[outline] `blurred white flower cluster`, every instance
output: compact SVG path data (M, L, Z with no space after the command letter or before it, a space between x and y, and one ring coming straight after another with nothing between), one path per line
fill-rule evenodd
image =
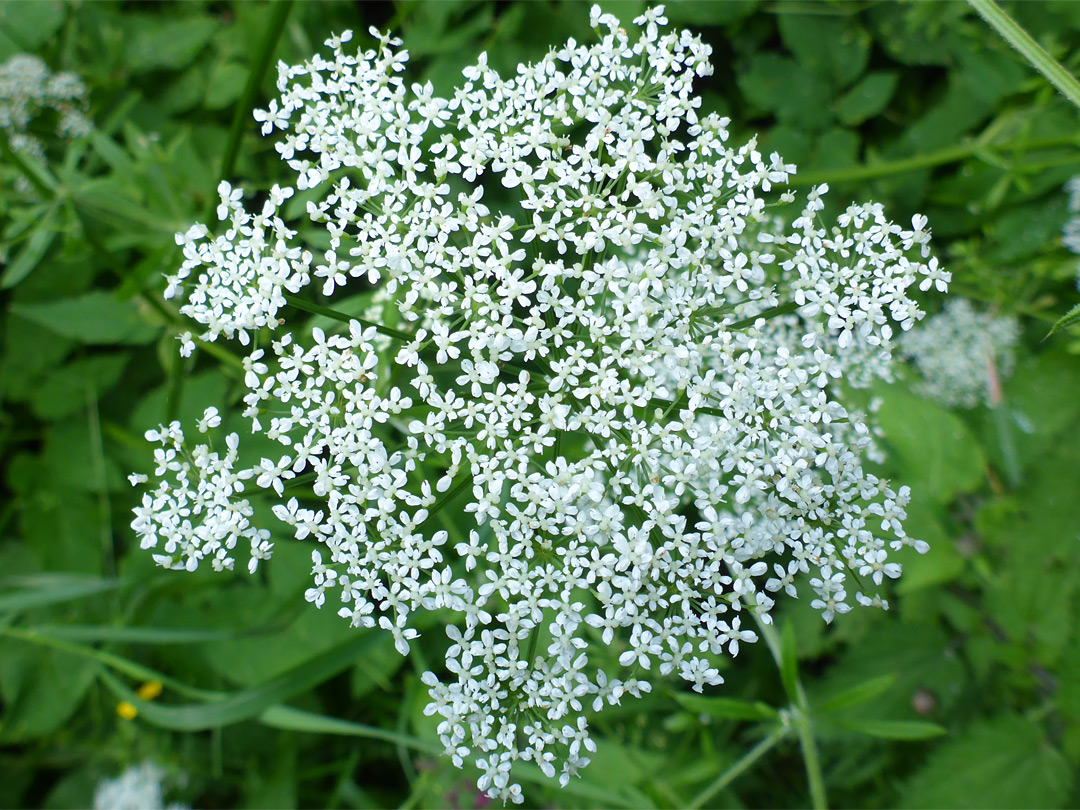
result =
M1068 210L1073 216L1064 224L1062 232L1062 244L1073 253L1080 254L1080 174L1070 179L1065 186L1068 199ZM1077 285L1080 289L1080 267L1077 267Z
M166 777L166 771L154 763L149 761L129 767L118 778L102 780L96 788L93 801L93 810L189 810L187 805L172 803L168 805L164 804L163 783Z
M841 403L840 379L856 386L888 373L894 332L922 318L912 288L945 290L949 277L929 255L925 217L893 225L878 205L851 205L831 224L822 220L824 186L800 202L782 189L796 168L747 144L728 146L727 119L701 114L693 82L710 73L709 47L688 32L666 32L662 8L638 17L632 34L594 8L592 42L568 44L503 78L481 57L449 99L402 78L408 55L386 34L367 50L347 52L348 33L327 42L332 56L278 69L280 98L256 116L294 172L311 226L325 230L325 249L304 248L280 211L294 190L274 188L256 216L244 210L241 193L223 184L220 237L199 226L178 238L186 259L168 286L209 341L225 335L247 346L245 416L282 450L244 473L206 448L182 451L177 427L152 432L166 446L134 528L163 564L188 568L204 557L224 566L238 537L248 537L245 479L277 494L276 516L313 549L312 603L334 602L354 626L384 628L406 654L420 612L440 610L451 622L444 669L424 674L448 757L476 762L489 796L520 801L512 767L525 760L565 782L590 760L589 715L649 690L655 678L675 673L698 690L721 683L721 658L756 640L754 620L767 622L776 596L805 581L826 621L858 604L885 606L876 588L901 572L888 551L922 544L903 533L907 488L896 491L862 467L872 442L865 416ZM361 318L310 331L285 317L293 306L312 309L310 282L324 295L372 302ZM250 537L259 559L270 553L264 537Z
M914 364L921 378L913 387L922 394L948 407L973 408L981 404L993 405L1000 400L1000 382L1011 374L1014 362L1014 349L1021 335L1016 317L976 311L968 299L952 299L946 303L943 311L929 318L919 328L902 336L900 349Z
M12 150L23 152L43 161L46 154L42 142L31 130L31 123L47 109L56 113L55 134L61 138L71 138L86 134L91 128L90 120L84 115L86 90L81 78L70 72L52 73L44 61L36 55L22 54L11 57L0 66L0 130L6 135Z

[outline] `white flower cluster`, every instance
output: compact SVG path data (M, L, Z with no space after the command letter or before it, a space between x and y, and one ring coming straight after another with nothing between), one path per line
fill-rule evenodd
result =
M42 59L35 55L21 54L10 58L0 66L0 129L8 138L12 149L29 154L43 161L45 156L43 144L30 130L31 122L45 110L53 110L58 116L55 132L61 138L77 137L90 131L92 125L82 112L85 108L85 86L78 76L71 72L52 73Z
M1062 245L1073 253L1080 254L1080 175L1072 177L1064 186L1068 197L1068 210L1073 216L1064 224L1062 232ZM1077 267L1077 285L1080 289L1080 267Z
M161 481L154 490L144 493L141 505L136 508L132 527L140 535L142 548L164 551L154 555L154 560L165 568L194 571L204 558L210 558L214 570L233 569L234 561L230 554L239 540L246 539L250 544L249 572L254 573L260 560L269 558L272 549L269 530L255 528L249 521L253 511L249 501L237 496L244 491L244 481L254 476L251 469L235 469L239 436L234 433L226 437L227 454L223 457L208 445L197 445L189 454L184 445L184 436L180 423L175 422L146 432L146 440L162 444L155 452L155 477ZM199 424L200 431L207 432L221 423L216 408L208 408ZM129 478L133 485L145 484L148 479L145 475L133 474Z
M118 778L102 780L96 788L93 801L93 810L189 810L187 805L172 803L168 805L164 804L163 788L166 772L156 764L150 761L127 768Z
M1011 374L1014 362L1014 348L1021 334L1016 317L977 312L968 299L953 299L947 302L942 312L929 318L917 329L905 334L901 340L901 350L914 364L922 378L915 386L916 391L949 407L972 408L984 403L991 406L1001 396L994 393L1001 380Z
M908 329L922 314L909 292L950 281L929 253L924 217L906 228L890 223L879 205L852 205L830 226L822 222L824 186L784 218L796 195L778 191L796 170L775 154L765 159L751 143L729 147L726 119L699 114L693 83L711 72L708 47L689 33L666 32L661 8L638 17L633 35L594 8L594 42L567 44L505 79L480 58L450 99L401 78L408 56L386 35L370 50L346 53L349 33L328 41L333 55L279 70L280 98L256 116L266 132L285 131L277 151L298 176L311 224L325 231L321 260L303 250L275 212L291 191L275 190L257 218L244 213L238 191L220 189L228 233L210 241L199 228L182 238L187 261L169 285L209 340L234 336L247 346L245 415L283 450L247 473L279 498L273 512L313 549L313 604L335 601L352 625L390 631L403 655L416 636L416 613L439 610L452 619L444 675L425 673L447 756L479 765L481 788L494 798L521 800L513 764L530 761L565 784L595 750L587 718L673 672L697 689L722 683L720 658L757 639L752 620L768 621L775 595L805 580L826 620L858 603L885 606L874 587L901 573L887 553L908 544L926 550L902 530L908 490L895 491L862 467L872 440L863 414L842 405L839 381L856 384L887 372L894 328ZM166 565L215 559L251 530L234 500L246 476L207 450L195 450L198 479L165 449L158 471L184 472L178 491L163 482L140 509L135 529L148 545L166 542ZM313 277L327 297L375 290L395 327L343 316L338 330L282 328L287 304L335 315L298 296ZM188 523L187 504L199 504L211 525L208 534ZM179 454L174 427L164 441Z

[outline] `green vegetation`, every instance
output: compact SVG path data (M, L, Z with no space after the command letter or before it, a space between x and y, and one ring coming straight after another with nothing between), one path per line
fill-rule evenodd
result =
M29 125L43 152L26 151L8 129L0 143L0 807L87 807L99 782L148 759L164 768L168 796L196 807L481 807L474 769L457 770L442 754L419 675L446 650L443 632L427 632L402 658L387 633L358 629L305 601L312 549L284 534L259 574L164 571L139 547L129 523L137 495L124 476L151 464L143 432L173 418L193 426L209 402L235 406L243 393L241 360L221 341L182 359L177 338L191 327L161 292L182 259L173 235L211 217L222 178L263 192L284 179L284 167L250 115L275 95L275 64L303 62L334 32L393 29L410 53L409 76L445 93L482 50L503 74L568 39L591 37L586 4L407 0L396 3L131 3L10 0L0 6L0 63L30 53L84 82L89 133L59 135L56 110L45 110ZM1018 318L1012 374L992 367L976 408L948 408L927 397L914 364L874 390L885 456L875 471L912 491L906 530L931 545L923 557L906 548L888 612L855 610L826 626L806 595L777 605L776 620L722 672L727 683L698 696L678 680L602 715L592 764L564 790L534 767L525 788L526 807L1075 807L1080 805L1080 350L1076 257L1060 243L1070 213L1065 183L1080 172L1080 112L1067 99L1080 68L1080 2L1003 3L1007 18L988 1L916 3L687 0L666 5L672 26L693 29L712 45L715 74L699 82L707 110L729 115L735 144L758 133L760 150L798 165L795 187L828 182L837 200L880 201L897 223L926 214L934 253L953 275L949 296L969 298L980 311ZM979 16L1024 29L1049 57L1032 65ZM646 6L631 0L600 4L627 22ZM254 500L262 525L273 525L269 507ZM311 323L329 322L316 304Z

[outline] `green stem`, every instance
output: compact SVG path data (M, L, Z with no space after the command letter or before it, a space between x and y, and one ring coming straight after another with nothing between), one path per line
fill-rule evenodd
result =
M725 789L728 785L753 765L787 735L788 729L783 726L777 726L759 743L719 776L716 780L703 790L686 806L688 810L697 810L718 793Z
M366 327L375 328L379 333L398 340L405 341L411 340L412 336L402 331L373 322L357 316L351 316L336 310L306 301L288 293L285 297L290 306L310 313L324 316L343 323L348 323L355 321Z
M792 722L795 728L802 753L807 774L812 806L815 810L827 810L828 805L823 774L815 738L808 699L796 669L794 679L794 704L792 714ZM753 614L756 623L779 670L782 674L785 670L781 643L774 626L763 623L757 614Z
M269 21L242 95L241 99L236 108L222 160L221 179L227 179L232 174L244 128L253 106L256 94L270 65L273 53L282 34L292 5L292 0L277 0L271 8Z
M1075 106L1080 107L1080 82L1048 53L1014 20L992 0L968 0L971 7L1010 45L1020 53L1028 63L1040 73Z
M795 175L788 183L793 187L817 185L823 183L835 184L857 182L921 170L960 161L973 156L984 149L994 149L1010 151L1025 151L1073 145L1077 145L1080 139L1075 133L1066 136L1018 142L994 146L975 141L945 148L938 151L892 161L884 161L856 166L846 169L804 173Z

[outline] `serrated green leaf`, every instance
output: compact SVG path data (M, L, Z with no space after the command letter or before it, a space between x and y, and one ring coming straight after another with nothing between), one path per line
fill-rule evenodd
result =
M1067 313L1056 321L1049 333L1045 336L1048 337L1063 329L1068 328L1080 322L1080 304L1077 304Z
M778 711L760 700L752 702L732 698L704 696L680 692L674 695L676 702L686 709L699 715L703 714L718 719L753 720L772 720L778 718Z
M1070 768L1060 753L1047 742L1039 725L1016 715L1003 715L993 719L974 724L959 737L937 748L901 792L898 805L903 808L1028 808L1061 807L1068 795L1071 779Z

